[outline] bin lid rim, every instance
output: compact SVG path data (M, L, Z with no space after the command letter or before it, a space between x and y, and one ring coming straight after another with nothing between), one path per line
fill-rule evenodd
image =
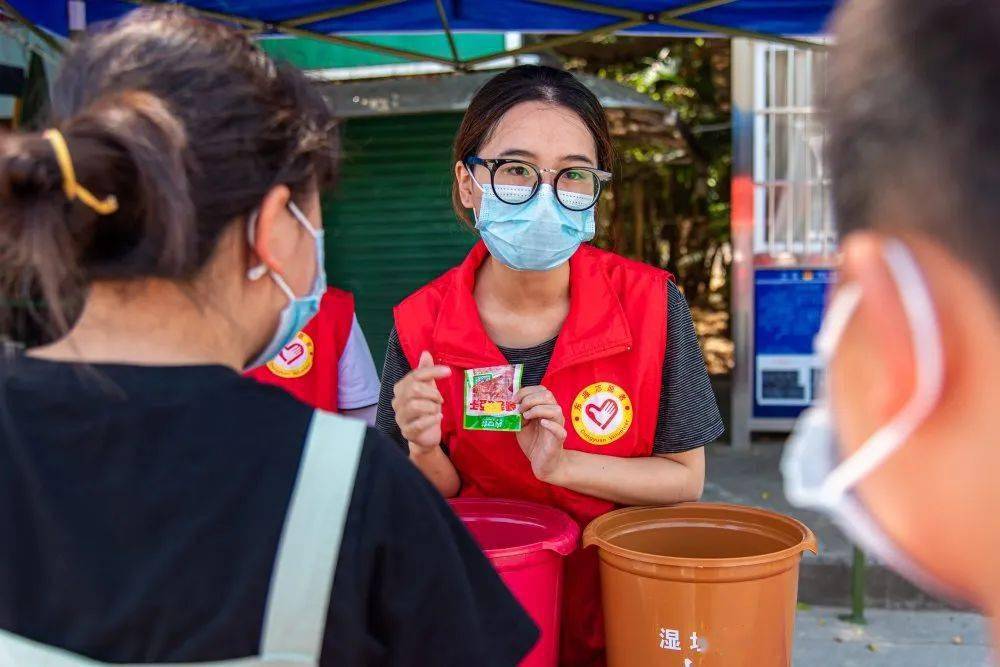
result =
M499 498L461 497L447 500L462 520L477 519L488 520L502 516L513 518L521 517L525 519L532 518L543 522L548 534L545 539L515 546L498 548L482 548L489 557L508 557L525 555L542 551L552 551L562 556L567 556L577 549L580 537L580 527L568 514L556 508L528 501ZM510 514L500 515L501 510L506 510Z
M592 521L585 529L582 537L584 549L592 546L624 558L651 564L704 569L711 568L727 568L757 565L765 563L776 562L810 551L814 554L818 553L816 539L812 531L803 523L793 517L760 508L726 503L713 503L689 502L668 507L642 506L622 508L605 514ZM689 509L712 511L726 510L739 512L749 515L765 516L782 521L791 527L801 531L802 537L798 543L783 550L758 555L722 558L696 558L648 554L620 547L597 535L597 528L611 517L659 509Z

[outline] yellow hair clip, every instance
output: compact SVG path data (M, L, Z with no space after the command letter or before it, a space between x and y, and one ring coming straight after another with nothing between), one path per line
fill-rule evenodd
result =
M61 132L55 129L48 129L42 135L52 145L62 176L64 193L69 201L79 200L100 215L110 215L118 210L118 203L115 195L110 195L99 201L92 193L77 182L69 149Z

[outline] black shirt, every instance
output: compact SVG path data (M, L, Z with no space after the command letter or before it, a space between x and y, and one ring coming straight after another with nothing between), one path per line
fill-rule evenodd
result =
M654 437L653 451L656 455L684 452L711 443L723 434L724 426L711 385L689 308L683 295L673 282L667 282L667 341L663 367L657 426ZM396 422L392 406L393 388L411 369L399 342L397 333L394 328L390 334L383 372L377 420L377 427L403 446L405 441ZM524 364L522 386L540 385L556 345L556 338L537 346L521 349L499 347L500 351L511 364Z
M108 662L193 662L256 656L272 567L312 411L281 390L251 381L224 367L85 366L6 356L0 364L0 629ZM513 665L533 645L538 633L443 499L391 442L369 429L362 452L333 586L321 665Z

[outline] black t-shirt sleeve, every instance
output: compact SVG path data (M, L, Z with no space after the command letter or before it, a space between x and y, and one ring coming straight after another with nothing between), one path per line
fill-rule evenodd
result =
M406 451L407 445L406 441L401 432L395 418L395 414L392 404L394 386L408 374L412 369L402 349L395 326L390 331L381 379L381 385L375 427Z
M690 310L683 295L673 282L667 282L668 327L666 352L664 358L663 378L657 426L654 438L653 452L657 454L681 453L711 443L723 434L724 426L710 381Z
M366 582L370 644L363 656L336 656L350 660L328 662L324 652L324 664L385 664L397 666L454 665L485 667L515 666L537 641L538 631L530 618L520 606L453 511L406 457L381 434L369 429L355 486L342 555L370 565L370 569L338 568L331 603L333 617L350 611L336 609L339 591L344 590L348 602L353 582L342 579L342 572ZM329 632L336 636L339 624L332 617L328 623Z

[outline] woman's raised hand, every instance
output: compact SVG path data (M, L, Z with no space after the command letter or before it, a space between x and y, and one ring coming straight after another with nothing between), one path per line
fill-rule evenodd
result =
M423 451L432 450L440 445L442 436L441 426L443 398L435 383L436 380L450 377L452 371L448 366L436 365L430 352L424 351L421 355L418 366L408 374L394 386L394 397L392 403L396 420L402 434L413 446Z
M517 440L522 450L529 460L536 478L545 482L552 482L563 461L563 444L567 436L563 411L552 392L542 386L522 388L515 398L519 406L524 423L521 431L517 433Z

